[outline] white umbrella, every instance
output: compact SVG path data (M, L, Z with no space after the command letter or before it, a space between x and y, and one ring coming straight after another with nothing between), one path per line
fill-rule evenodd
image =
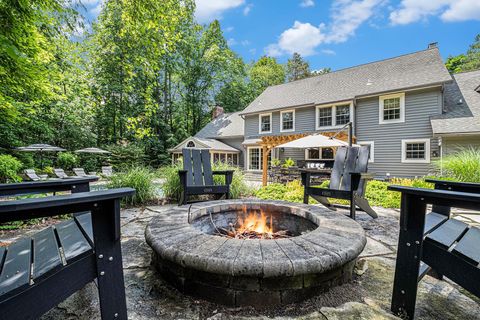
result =
M338 139L325 136L321 134L314 134L310 135L276 146L276 148L293 148L306 149L324 147L334 147L349 146L348 142L343 141Z
M91 148L87 148L76 150L75 153L83 153L100 154L108 154L112 153L110 152L109 151L94 147L89 147Z

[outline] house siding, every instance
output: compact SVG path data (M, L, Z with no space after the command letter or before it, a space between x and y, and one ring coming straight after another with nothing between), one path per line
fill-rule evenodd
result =
M442 137L442 141L443 155L445 155L457 152L464 148L467 148L471 147L476 148L480 148L480 135L474 135L470 136L458 136L446 137Z
M436 151L438 154L438 140L434 139L430 122L430 117L438 113L441 108L442 94L439 89L431 89L422 91L408 92L405 95L405 122L401 123L383 124L379 124L379 97L374 97L357 101L356 112L356 124L355 133L358 141L374 141L374 162L369 164L369 171L374 173L378 176L385 176L388 172L391 177L406 177L421 176L429 174L433 169L431 164L425 163L402 163L402 139L430 138L431 144L430 148L431 162L433 159L432 153Z

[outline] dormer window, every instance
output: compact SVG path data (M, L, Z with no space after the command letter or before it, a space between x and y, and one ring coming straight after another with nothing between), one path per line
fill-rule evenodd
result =
M396 123L401 123L405 121L405 96L404 92L399 94L395 94L383 96L379 96L379 124Z
M272 114L270 113L266 113L268 114L260 114L259 117L259 133L271 133L272 131Z

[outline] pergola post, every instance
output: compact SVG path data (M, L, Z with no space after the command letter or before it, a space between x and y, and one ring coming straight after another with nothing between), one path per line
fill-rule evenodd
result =
M262 185L265 186L267 185L268 175L268 158L269 152L272 150L266 145L265 144L262 148L262 154L263 152L262 159Z

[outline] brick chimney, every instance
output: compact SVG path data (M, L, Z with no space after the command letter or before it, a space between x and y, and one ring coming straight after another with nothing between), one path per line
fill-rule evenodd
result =
M429 43L428 48L428 49L437 48L438 44L438 42L431 42L433 43Z
M212 120L213 120L222 115L223 115L224 111L223 107L221 107L217 105L213 108L212 113Z

